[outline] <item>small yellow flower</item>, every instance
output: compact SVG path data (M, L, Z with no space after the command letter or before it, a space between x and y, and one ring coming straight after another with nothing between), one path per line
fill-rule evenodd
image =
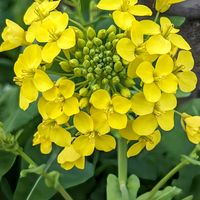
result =
M79 131L80 135L80 136L77 137L73 143L74 147L84 156L88 156L92 154L93 153L95 148L98 150L107 152L113 150L116 146L116 142L113 136L106 134L110 132L110 128L107 122L107 120L105 114L94 114L90 116L86 113L85 112L81 112L74 116L74 124L75 128Z
M147 100L151 102L156 102L160 99L161 95L161 91L165 92L166 93L176 93L178 82L177 78L172 72L174 67L174 63L172 58L168 55L162 55L157 60L155 68L154 68L150 62L145 61L141 63L138 67L136 71L136 73L141 79L144 84L143 89L144 94Z
M56 81L56 83L52 88L47 91L43 92L43 98L46 100L42 100L39 106L46 110L47 115L52 119L54 119L62 115L62 114L66 114L67 116L71 116L78 113L79 111L79 104L78 100L74 95L75 90L75 86L74 82L71 81L66 78L62 77Z
M2 33L2 36L3 42L0 47L0 52L5 51L7 51L16 48L20 46L23 46L28 44L25 38L25 32L19 25L12 21L8 19L6 19L6 25L7 25L4 29Z
M183 118L185 125L185 130L188 137L189 141L195 144L199 144L200 142L200 116L185 116L187 117L183 117Z
M138 141L132 145L128 150L127 155L129 157L138 155L146 146L146 151L150 151L155 148L155 146L159 143L161 139L161 135L159 130L157 130L150 134L145 136L139 135L134 132L132 128L132 121L129 121L126 128L121 130L120 131L120 135L125 138L129 140L130 141Z
M193 91L196 87L197 82L197 78L195 73L191 71L193 69L194 65L194 60L191 52L190 51L186 51L182 50L178 53L178 57L175 63L175 67L173 73L177 76L178 80L179 88L184 92L189 92Z
M119 95L114 95L111 100L111 98L109 94L106 90L101 89L96 91L91 95L90 102L94 107L93 112L96 113L94 112L101 114L106 114L107 119L110 127L113 128L118 129L122 129L126 127L127 122L127 118L126 114L129 110L131 106L131 101L126 98Z
M174 26L169 19L165 17L161 17L160 20L160 33L156 35L151 36L147 41L146 44L146 49L149 54L166 54L170 52L172 48L172 45L178 48L186 50L190 50L191 48L190 46L181 35L177 34L179 31L179 29L175 29Z
M156 0L156 7L155 7L157 11L162 13L167 11L171 6L171 5L185 1L186 0Z
M174 110L173 110L176 106L177 105L177 101L175 95L172 94L162 93L161 97L159 101L154 103L150 102L147 101L143 93L138 93L133 96L131 100L132 102L132 110L136 115L140 115L133 121L133 130L139 135L147 135L152 133L158 126L159 125L163 130L167 131L171 130L174 126Z
M58 11L54 11L50 13L50 15L43 20L36 33L36 40L39 42L47 42L42 51L42 57L45 62L50 63L51 63L56 56L60 53L61 49L66 50L71 48L75 46L76 42L76 40L75 31L71 28L66 28L68 25L69 16L65 13L62 13Z
M48 120L44 120L38 127L38 131L35 133L33 141L33 146L40 144L40 151L44 154L48 154L51 152L52 148L52 143L54 143L59 146L62 147L64 147L70 145L71 141L71 134L63 128L60 125L56 120L46 119Z
M84 169L85 165L85 158L79 151L75 149L74 145L72 144L73 145L66 146L61 152L58 156L57 161L58 159L58 163L62 166L61 167L67 170L69 170L73 168L74 166L78 168L79 169Z
M41 47L35 44L30 46L29 46L24 50L23 54L20 55L14 66L14 69L16 76L14 79L15 83L21 87L20 92L20 107L24 110L28 109L29 104L37 99L38 95L38 91L43 92L48 90L53 87L53 83L47 74L40 68L40 64L42 60L41 55Z
M135 20L134 16L150 16L152 15L152 11L146 6L142 5L135 5L139 2L136 0L114 0L116 1L110 0L100 0L100 1L97 6L99 8L105 10L114 10L113 15L114 22L115 22L117 26L121 28L122 30L126 30L130 28L132 26L132 22Z

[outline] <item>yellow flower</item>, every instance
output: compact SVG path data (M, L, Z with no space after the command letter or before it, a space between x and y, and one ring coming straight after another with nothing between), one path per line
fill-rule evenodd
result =
M69 170L73 168L74 166L78 168L79 169L84 169L85 165L85 157L81 155L81 153L76 150L73 144L72 145L66 146L61 152L58 156L57 162L62 165L60 166L67 170Z
M171 5L185 1L186 0L156 0L156 7L155 7L157 11L162 13L167 11L171 6Z
M199 144L200 142L200 116L188 116L184 118L185 126L185 130L187 134L189 141L195 144Z
M174 26L169 19L165 17L161 17L160 20L160 33L156 35L151 36L147 41L146 44L146 49L149 54L166 54L170 52L172 47L172 45L181 49L188 50L192 49L191 48L190 46L184 39L181 35L177 34L179 31L179 29L175 29Z
M155 103L148 102L145 98L143 93L138 93L133 96L131 100L132 102L132 110L136 115L140 115L133 121L132 127L133 125L133 130L139 135L146 135L150 134L156 129L158 125L164 130L167 131L171 130L174 126L174 110L173 110L176 106L177 105L177 101L175 95L172 94L162 93L161 97L159 101Z
M95 148L98 150L107 152L112 150L116 148L116 143L115 138L110 135L106 134L110 132L110 128L107 122L107 120L105 114L94 114L90 116L86 113L85 112L81 112L74 116L74 125L81 135L74 140L73 144L76 150L77 149L84 156L88 156L92 154L93 153Z
M39 1L37 0L28 8L24 16L24 23L27 25L29 25L33 23L33 22L37 22L42 20L49 15L50 12L57 8L60 2L60 0L54 1L49 0Z
M12 21L8 19L6 19L6 25L7 25L4 29L2 33L2 36L3 42L0 47L0 52L10 50L16 48L20 46L23 46L29 44L26 41L25 36L25 32L19 25Z
M189 92L193 91L196 87L197 82L197 78L194 72L190 71L193 69L194 65L194 60L191 52L189 51L185 51L183 50L178 53L178 57L175 63L175 67L173 73L177 76L178 80L179 88L184 92Z
M124 38L120 39L116 46L117 52L121 57L127 61L131 62L135 60L136 56L142 59L147 59L147 55L148 56L145 48L144 39L144 35L154 35L159 34L160 30L160 29L159 25L154 22L150 20L145 20L139 21L135 20L132 22L132 26L130 30L130 35L131 39L127 38Z
M45 62L50 63L51 63L56 56L60 53L61 49L66 50L71 48L75 46L76 42L76 40L75 31L71 28L66 28L68 25L68 21L69 19L67 14L56 11L52 11L49 16L44 19L40 26L39 26L37 31L36 36L37 41L42 42L47 42L42 51L42 57Z
M100 1L97 6L99 8L105 10L115 10L113 13L113 17L114 21L118 27L119 27L123 30L126 30L130 28L135 18L133 17L136 16L150 16L152 15L152 11L146 6L142 5L136 5L138 2L138 0L114 0L116 1L110 0L100 0Z
M139 135L134 132L132 128L132 121L129 121L126 128L121 130L120 131L120 135L125 138L129 140L138 141L132 145L128 150L127 155L129 157L138 155L146 146L146 150L150 151L151 150L159 143L161 139L161 135L159 130L157 130L150 134L146 136Z
M23 54L20 55L14 66L14 69L16 76L14 79L15 83L21 87L20 92L20 107L24 110L28 109L29 104L37 99L38 95L38 91L43 92L48 90L53 87L53 83L46 73L40 68L40 64L42 60L41 55L41 47L35 44L30 46L29 46L24 50Z
M40 104L38 105L42 108L40 109L45 109L45 112L48 114L46 115L52 119L54 119L62 115L62 114L66 114L67 116L71 116L78 113L79 111L79 104L78 100L74 95L73 97L75 90L75 86L74 82L71 81L66 78L62 77L63 78L58 79L56 83L52 88L47 91L46 90L43 94L43 98L45 99L42 99Z
M104 115L102 114L106 114L107 119L110 127L116 129L122 129L126 127L127 122L127 118L126 114L129 110L131 106L131 101L126 98L119 95L114 95L111 100L111 98L109 94L106 90L101 89L96 91L91 95L90 102L94 107L93 112L96 113L94 112Z
M177 82L177 77L172 73L174 65L174 63L172 59L169 55L162 55L157 60L155 68L154 68L150 62L145 61L139 65L136 71L136 73L141 79L144 84L143 89L144 94L147 100L151 102L156 102L160 99L161 95L161 91L162 91L166 93L176 93L178 81Z
M62 147L63 147L67 146L71 144L71 134L63 128L60 125L56 120L46 119L48 120L44 120L38 127L38 131L35 133L33 141L33 146L40 144L40 150L43 154L47 154L51 152L52 148L52 143L54 143L59 146Z

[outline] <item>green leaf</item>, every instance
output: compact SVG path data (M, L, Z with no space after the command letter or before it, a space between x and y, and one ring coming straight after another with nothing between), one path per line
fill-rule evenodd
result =
M182 199L183 200L193 200L193 195L189 195L191 196L188 196Z
M176 97L179 98L185 98L190 96L192 94L190 93L182 92L181 90L177 90Z
M137 196L137 193L140 187L140 182L137 176L135 175L131 175L128 179L127 184L128 191L129 193L129 197L132 199L130 200L135 200Z
M19 106L18 100L19 98L19 91L17 87L11 86L6 86L3 90L1 94L0 101L0 121L2 121L4 123L4 127L7 132L11 132L18 129L26 124L34 118L38 113L36 104L32 104L28 110L26 112L20 109Z
M0 151L0 181L2 177L2 176L6 174L10 169L13 165L15 161L16 157L16 156L10 153L6 152Z
M175 27L179 27L184 24L184 23L186 19L185 17L179 16L171 16L169 17L171 21L175 26Z
M120 192L120 187L118 179L115 175L111 174L109 174L107 180L107 200L122 200L121 191Z
M81 11L83 16L85 20L85 21L89 21L90 17L90 0L80 0L81 4Z

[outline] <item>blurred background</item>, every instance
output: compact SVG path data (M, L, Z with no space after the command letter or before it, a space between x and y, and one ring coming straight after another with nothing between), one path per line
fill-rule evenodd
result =
M13 82L13 67L21 48L12 51L0 53L0 120L4 123L6 131L10 132L14 134L21 129L20 143L28 154L32 156L38 164L48 162L49 156L41 155L37 147L32 148L31 141L34 133L41 119L38 114L36 106L34 103L26 113L19 109L18 104L18 89ZM180 155L189 153L194 146L188 142L180 124L180 117L175 118L177 126L171 131L167 133L163 133L162 142L151 152L143 152L138 156L129 160L129 174L135 173L141 180L141 187L139 193L143 193L149 190L171 169L180 161ZM112 152L108 154L99 153L96 160L92 157L88 160L85 171L80 171L75 169L68 172L64 171L54 161L50 169L57 169L61 174L63 183L71 195L76 200L104 200L106 193L106 178L109 173L117 174L117 166L116 153ZM20 178L20 170L28 166L18 157L0 151L0 200L35 200L62 199L58 194L45 186L44 181L40 180L36 175L29 175L24 178ZM166 14L172 16L181 16L180 21L185 19L185 23L181 26L181 33L187 40L191 46L195 59L195 66L194 70L200 78L200 0L189 0L176 5ZM175 199L180 200L189 195L193 195L194 200L200 200L200 169L195 166L187 166L173 177L168 184L181 188L183 192ZM13 20L21 26L26 29L22 19L26 9L33 2L30 0L0 0L0 33L4 29L6 18ZM200 115L200 88L198 84L196 91L191 94L179 95L179 106L177 110L187 112L194 115ZM101 25L107 27L110 21L102 20ZM153 1L149 0L142 0L145 4L152 5ZM88 9L82 7L82 13L87 15ZM87 5L88 0L83 0ZM97 23L95 27L101 27Z

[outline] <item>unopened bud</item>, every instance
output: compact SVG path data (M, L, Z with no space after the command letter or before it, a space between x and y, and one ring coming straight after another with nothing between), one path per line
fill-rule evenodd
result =
M102 44L102 40L96 37L93 39L93 43L97 46L101 46Z
M82 109L88 106L89 102L88 98L84 97L86 98L81 98L79 102L79 105L81 109Z
M115 63L114 68L115 72L120 72L123 68L123 66L121 62L119 61Z
M61 67L63 70L63 71L67 72L71 72L72 71L72 67L70 65L68 61L63 61L59 63Z
M96 34L95 30L91 27L89 27L87 31L87 36L91 41L96 35Z
M76 77L80 77L82 74L82 72L80 68L74 68L74 73Z
M78 67L79 65L79 61L76 59L72 59L69 61L69 65L74 68L74 67Z
M98 31L97 37L100 39L104 39L106 36L106 30L104 29L102 29Z
M129 89L127 88L122 88L120 91L121 95L127 98L131 96L131 93Z
M78 47L80 48L84 48L84 47L86 44L85 40L79 38L77 42Z
M88 89L86 88L81 88L79 91L79 95L82 96L87 96L88 92Z

